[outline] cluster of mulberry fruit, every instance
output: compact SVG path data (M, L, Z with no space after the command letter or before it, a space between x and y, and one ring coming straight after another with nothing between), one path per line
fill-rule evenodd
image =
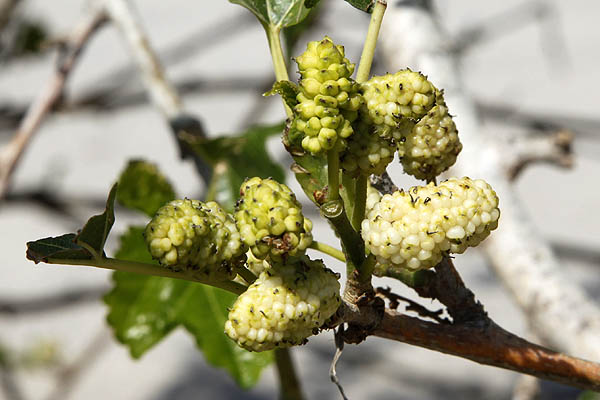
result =
M498 208L498 198L490 186L482 180L473 180L466 178L452 178L438 185L431 183L426 186L415 186L406 191L398 191L390 195L384 195L369 211L367 217L362 223L362 235L366 246L377 258L378 262L412 270L431 268L441 261L444 254L451 253L463 253L468 247L477 245L497 227L500 212Z
M469 247L478 245L497 227L500 214L497 195L485 181L466 178L452 178L436 185L433 179L454 164L462 148L455 125L440 91L422 74L408 69L383 76L375 76L360 85L351 79L355 67L345 56L343 48L326 37L322 40L309 43L305 52L296 59L301 77L299 86L287 83L284 98L294 113L292 124L304 150L314 155L333 149L339 156L341 170L353 177L383 173L398 151L405 172L431 183L384 195L368 185L365 208L366 216L360 228L367 252L375 255L379 266L415 270L433 268L447 254L462 253ZM233 216L226 213L214 202L203 203L196 200L175 200L160 208L146 229L145 236L152 256L167 268L186 272L205 280L233 280L247 287L231 307L224 332L240 346L253 352L304 344L309 336L318 332L334 314L341 304L339 275L326 268L322 261L309 259L304 253L312 242L312 222L303 215L301 205L290 188L269 178L254 177L243 182ZM244 261L247 272L239 268Z
M210 281L231 279L235 275L228 262L244 253L247 248L243 243L232 216L228 214L215 202L203 203L197 200L184 199L172 201L160 208L145 229L145 238L152 256L164 266L172 270L185 272L196 278Z
M375 76L362 85L363 96L365 100L363 111L367 120L371 122L381 137L394 140L405 172L418 178L430 181L455 163L458 154L462 149L455 124L448 112L442 93L421 73L407 69L383 76Z
M242 347L252 351L263 351L283 347L304 344L307 338L315 333L335 313L341 302L339 276L326 268L321 261L312 261L302 256L284 264L272 263L271 267L263 271L255 282L249 286L247 290L239 296L230 311L225 326L225 333Z
M345 57L344 48L333 43L330 38L326 37L322 41L309 42L306 51L296 59L301 77L300 82L300 90L297 96L298 103L294 110L297 116L295 121L296 129L304 134L302 141L302 146L306 151L315 154L332 149L337 143L353 134L352 122L357 118L358 110L362 103L362 98L359 93L359 86L351 77L355 66Z
M249 350L260 351L304 343L308 337L316 332L335 312L340 304L339 276L326 268L321 260L313 261L304 255L304 251L312 241L312 223L302 215L301 207L290 188L271 179L255 178L245 181L240 190L241 198L236 207L235 218L224 211L214 202L205 203L188 199L171 201L159 209L145 229L145 238L151 254L163 266L172 270L184 272L195 278L210 282L233 280L244 285L250 284L246 291L240 295L230 311L225 327L226 333L241 346ZM258 277L255 282L249 282L238 276L233 265L244 261L247 269Z
M294 194L287 186L269 178L265 179L254 177L243 183L240 190L240 198L236 204L235 219L243 241L250 249L255 257L259 259L271 258L279 259L285 256L300 256L312 242L312 222L303 216L301 204L297 200Z

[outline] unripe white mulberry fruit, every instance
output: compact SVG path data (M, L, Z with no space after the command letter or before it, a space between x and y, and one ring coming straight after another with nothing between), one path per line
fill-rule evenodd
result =
M388 138L392 137L397 140L411 131L414 123L424 116L435 105L436 89L432 83L421 73L408 69L381 76L375 76L361 85L364 101L364 109L372 123L376 126L380 135Z
M225 333L242 347L251 351L261 351L304 344L307 338L316 332L336 311L340 304L340 291L339 276L325 267L321 260L312 261L305 257L291 260L289 264L275 264L261 273L257 280L242 294L238 298L231 309L225 325Z
M419 179L431 181L454 164L458 155L462 149L455 123L450 115L441 93L438 93L435 106L428 111L412 129L411 133L404 138L398 141L398 151L405 172Z
M152 257L158 260L160 264L172 270L183 271L198 279L211 280L219 280L230 279L235 276L227 262L242 255L247 249L242 242L233 217L220 208L216 202L203 203L197 200L184 199L171 201L159 209L156 214L146 227L144 235Z
M240 190L241 196L236 205L235 220L243 241L250 249L256 258L263 259L267 257L278 259L288 255L295 256L302 255L307 247L312 243L312 222L303 216L301 204L297 200L293 192L286 185L281 184L270 178L264 179L254 177L243 183Z
M361 233L367 247L377 258L378 262L414 270L430 268L441 262L444 253L462 253L470 246L476 246L497 227L500 211L498 207L498 196L484 180L473 180L466 178L452 178L438 185L431 183L426 186L415 186L406 191L398 191L390 195L384 195L379 202L374 205L361 225Z
M300 82L300 92L297 96L298 103L294 109L296 116L294 124L296 129L304 134L302 141L302 146L306 151L316 154L333 148L342 139L347 138L354 132L351 124L357 117L359 108L362 104L362 97L359 93L359 85L350 78L354 70L354 65L345 57L343 46L335 45L330 38L326 37L320 41L309 42L306 50L303 54L296 58L301 76Z
M365 208L368 216L368 212L381 200L382 195L379 191L369 184L368 183L367 189L366 206Z

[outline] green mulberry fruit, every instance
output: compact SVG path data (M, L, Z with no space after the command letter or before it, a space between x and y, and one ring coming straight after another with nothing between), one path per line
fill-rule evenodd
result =
M297 130L303 133L302 146L306 151L316 154L333 148L340 139L348 138L354 132L351 123L358 117L358 111L362 103L362 98L359 93L359 85L350 78L354 70L354 66L345 56L343 46L335 45L330 38L326 37L320 41L309 42L306 51L296 59L301 77L300 82L300 91L297 96L298 103L294 109L296 116L294 124Z
M232 279L235 275L228 264L229 261L242 255L247 249L242 242L233 217L220 208L216 202L203 203L197 200L184 199L171 201L159 209L145 229L145 238L152 256L159 261L161 265L175 271L183 271L198 279L212 281Z
M362 89L366 113L371 121L377 128L380 135L387 138L393 137L394 139L399 140L411 131L415 123L425 115L434 105L436 94L436 87L421 73L406 69L393 74L389 74L382 76L375 76L361 85Z
M314 261L304 258L295 259L289 264L274 264L268 269L262 272L257 280L242 294L238 298L231 309L225 325L225 333L240 346L251 351L261 351L304 344L309 336L315 333L337 310L341 302L340 293L339 275L326 268L320 260Z
M270 178L266 179L255 177L243 183L240 190L241 196L236 205L235 217L238 229L245 244L249 246L254 256L259 259L264 259L268 256L275 259L281 258L287 255L295 256L303 254L305 250L312 242L312 222L303 216L300 204L291 190L285 185L277 182Z
M345 172L352 176L376 174L379 175L384 172L388 164L393 160L396 146L392 140L386 139L379 136L372 127L362 123L359 123L356 131L347 141L347 147L340 155L341 166Z
M436 104L429 111L412 129L411 134L407 135L405 139L398 142L398 149L401 161L405 172L419 179L431 181L454 164L458 155L462 149L462 145L459 139L457 129L452 117L448 114L448 110L441 93L438 93Z
M463 253L467 247L476 246L490 234L497 226L500 213L498 206L498 196L484 180L473 180L466 178L452 178L438 185L431 183L426 186L415 186L406 191L398 191L390 195L385 195L369 211L361 226L361 233L367 248L376 256L379 263L415 270L433 267L441 261L444 253Z

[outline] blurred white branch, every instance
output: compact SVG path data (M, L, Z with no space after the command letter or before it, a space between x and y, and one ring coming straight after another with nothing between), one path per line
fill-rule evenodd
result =
M105 22L105 15L103 9L95 6L77 25L69 36L61 50L54 74L47 83L33 103L29 107L11 141L0 150L0 199L6 194L12 174L30 140L39 127L43 119L60 99L68 77L86 44L95 31Z
M205 133L199 120L194 116L185 112L182 102L177 91L167 78L162 65L150 43L149 39L131 3L127 0L106 0L105 5L110 18L118 27L132 54L147 91L155 106L162 112L176 137L179 145L182 158L190 157L194 160L196 167L205 182L208 186L212 175L212 169L206 162L189 150L179 139L179 133L183 132L205 138Z
M499 227L484 243L484 248L495 270L526 314L535 332L549 345L562 351L600 361L600 310L576 283L563 271L549 245L536 230L502 166L505 155L496 137L484 134L472 99L463 89L461 74L457 66L459 62L450 50L448 35L441 30L430 11L412 2L393 2L388 5L388 11L381 30L381 46L388 70L393 71L408 67L423 71L439 88L444 88L450 111L457 116L456 121L464 147L452 172L459 176L467 175L487 180L498 193L502 212Z
M144 84L152 100L159 110L169 119L173 118L183 111L182 107L182 103L176 91L167 79L162 66L157 56L151 46L148 38L142 27L141 22L129 1L125 0L108 0L105 2L107 11L111 20L117 25L123 37L132 53L134 59L138 66L139 72L143 78Z
M510 180L516 179L521 172L528 166L534 163L548 163L565 168L572 168L574 159L572 153L573 132L562 130L552 134L540 133L533 133L529 135L515 135L510 137L504 144L504 153L508 156L503 160L506 170L506 172Z

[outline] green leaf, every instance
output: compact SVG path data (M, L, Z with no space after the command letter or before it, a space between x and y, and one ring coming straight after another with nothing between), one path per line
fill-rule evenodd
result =
M229 211L233 209L235 202L239 196L239 189L245 178L257 176L263 178L271 177L279 182L283 182L285 178L284 170L271 159L266 149L266 140L273 135L280 134L284 127L283 123L273 125L256 126L237 136L224 136L211 139L200 138L184 134L180 135L181 140L188 144L191 150L195 152L207 162L213 166L214 174L211 186L214 196L208 196L214 198L223 208Z
M241 387L248 388L252 386L258 381L261 371L273 360L270 353L251 353L240 348L222 332L228 312L236 296L222 290L196 283L181 280L119 272L113 273L114 287L105 297L105 301L109 308L108 321L114 330L117 339L128 347L132 356L138 358L159 342L178 326L184 326L194 337L209 364L226 369ZM152 262L143 237L143 227L131 227L120 239L121 246L115 257L120 259L142 262Z
M283 30L283 34L285 41L286 54L290 55L302 34L314 26L317 21L320 14L324 7L320 6L324 3L319 3L319 0L311 2L307 0L304 5L308 8L312 8L311 11L304 20L297 24L286 28Z
M371 13L374 5L375 5L376 1L377 0L344 0L356 8L362 11L369 13Z
M76 243L91 252L95 252L94 256L98 257L103 254L104 245L115 220L114 211L114 203L118 185L116 182L111 189L106 204L105 211L101 214L91 217L86 223L75 239Z
M118 184L114 184L109 194L106 204L105 210L102 214L91 217L78 234L71 233L62 235L57 237L48 237L27 243L27 248L26 257L36 263L42 262L46 262L50 259L90 259L99 257L103 255L103 250L106 239L115 220L114 211L114 202Z
M117 192L117 201L123 206L140 211L152 217L159 208L176 197L175 191L167 178L163 175L155 164L142 160L135 159L129 161L119 178L119 188Z
M230 0L230 2L244 7L251 11L259 20L263 25L272 26L279 29L297 24L303 20L308 14L311 8L317 4L319 0Z
M48 258L61 259L91 259L92 255L87 250L75 243L77 235L72 233L56 237L49 237L30 242L27 243L27 250L26 255L27 259L34 261L36 264L40 262L47 262Z
M327 163L325 157L314 156L307 153L306 154L293 156L295 162L292 166L292 170L295 174L297 181L299 182L308 198L316 204L319 205L314 197L319 197L319 193L324 193L328 181L327 172Z
M279 81L274 83L272 88L270 90L263 94L263 96L269 96L277 94L281 95L285 103L293 110L296 105L298 104L298 100L296 98L299 92L299 88L295 83L288 81Z

